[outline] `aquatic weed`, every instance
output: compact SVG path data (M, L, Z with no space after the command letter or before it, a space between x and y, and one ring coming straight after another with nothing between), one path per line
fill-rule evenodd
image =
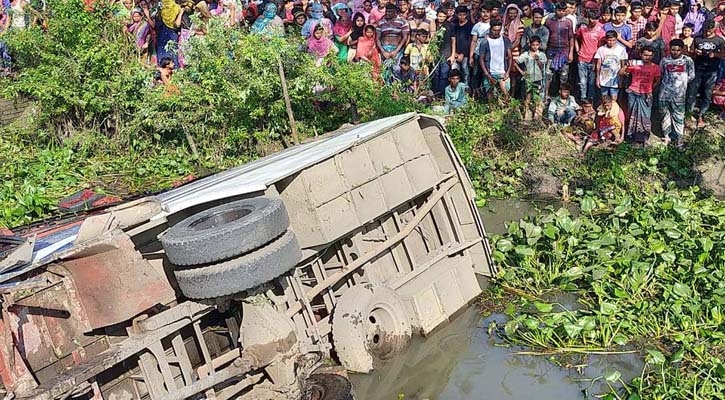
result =
M494 256L502 271L497 281L502 287L529 293L542 300L555 291L576 293L581 308L572 311L523 296L516 303L516 312L500 333L508 342L529 347L543 354L574 352L606 352L635 349L643 351L646 363L641 375L610 394L611 398L721 398L725 392L725 368L722 360L725 353L725 333L723 308L725 304L725 205L716 199L697 199L697 188L682 190L656 188L633 196L624 191L603 199L590 194L580 200L582 214L574 218L565 208L509 224L507 234L494 239ZM611 386L618 379L604 379Z

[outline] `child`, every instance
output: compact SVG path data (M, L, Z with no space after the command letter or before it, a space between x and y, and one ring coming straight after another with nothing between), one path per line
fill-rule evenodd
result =
M681 37L684 44L683 53L685 56L692 57L694 56L694 36L693 38L694 25L691 23L686 23L683 28Z
M410 61L410 65L414 71L419 76L428 76L428 64L432 61L431 59L428 42L429 34L426 29L418 29L416 33L415 42L407 45L404 52L404 55L409 57Z
M174 71L175 67L174 62L171 57L165 57L160 60L159 65L153 79L153 85L154 87L162 85L169 85L173 76Z
M353 62L365 61L371 64L373 68L372 75L375 80L379 80L381 65L381 61L376 44L376 31L374 25L367 25L364 30L363 36L358 39L355 57L353 58Z
M606 95L602 97L602 103L597 111L596 129L585 139L584 145L581 151L582 158L593 145L603 144L611 146L616 146L622 143L623 139L622 131L624 115L617 103L611 96Z
M662 115L662 132L666 145L673 141L678 147L682 147L682 140L684 129L686 99L688 83L694 79L695 75L694 61L688 56L684 55L685 46L682 39L673 39L670 43L670 56L665 58L661 61L662 75L662 83L659 95L659 108Z
M324 58L330 53L337 54L338 50L331 39L325 35L326 31L322 24L315 24L312 28L313 33L307 40L307 51L315 57L317 66L322 65Z
M548 120L553 123L565 126L568 126L576 116L580 107L575 100L570 94L570 88L569 84L565 83L560 85L559 96L555 97L551 102L548 109Z
M657 24L652 22L648 22L645 27L644 31L644 35L637 40L636 45L637 57L641 60L641 52L643 48L648 47L652 49L654 53L653 56L653 61L655 64L659 64L664 51L665 46L664 42L660 37L656 36Z
M515 67L524 78L524 82L526 87L526 96L524 100L524 119L527 119L527 115L529 110L529 106L532 106L532 117L537 118L537 110L540 110L542 98L544 69L547 60L544 52L540 52L541 40L538 36L532 36L529 41L529 51L525 52L518 56ZM523 69L519 65L523 65Z
M391 76L393 82L400 82L402 92L409 93L414 93L417 85L417 78L416 74L412 68L410 58L407 56L402 56L399 65L393 67Z
M587 99L582 100L581 108L577 113L568 129L561 130L566 138L572 141L579 146L583 146L583 140L595 131L596 125L595 126L596 112L591 101Z
M445 112L448 113L464 106L467 104L467 97L466 93L467 85L463 82L461 82L462 75L460 69L453 69L449 74L449 84L445 89Z
M617 32L611 30L606 32L605 38L606 42L605 46L599 47L594 57L595 61L596 85L600 90L600 94L610 96L616 101L619 90L619 72L628 58L627 53L624 47L617 45L618 36Z
M619 6L615 8L613 21L605 24L603 29L606 31L614 31L616 34L617 44L621 47L628 49L632 48L634 46L634 42L632 38L632 32L631 27L627 24L625 22L627 11L626 7Z
M612 16L611 11L609 6L605 4L605 5L602 6L600 13L600 24L604 26L605 25L611 22L611 18Z
M627 91L628 95L628 104L630 117L627 132L628 137L636 143L643 145L647 143L652 127L651 119L653 87L659 83L661 74L659 65L653 63L654 50L649 47L644 47L641 52L642 65L631 65L625 66L621 72L623 74L630 73L632 77L631 83Z

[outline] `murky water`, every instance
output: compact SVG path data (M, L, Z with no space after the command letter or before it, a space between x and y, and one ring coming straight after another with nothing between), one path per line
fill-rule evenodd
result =
M497 346L489 336L486 328L492 319L500 323L506 320L504 316L496 315L483 319L475 309L471 307L448 325L426 338L415 338L404 352L367 375L351 375L358 400L396 400L402 398L406 400L519 399L548 399L563 400L592 398L596 394L606 391L600 380L592 383L591 379L601 377L608 369L616 369L623 373L623 379L630 379L641 372L641 364L635 355L625 355L601 357L590 357L582 367L560 368L543 357L516 355L516 349Z
M582 365L565 368L558 367L543 357L516 355L518 350L497 345L487 332L488 325L493 320L500 324L505 320L505 316L495 315L485 318L473 307L465 311L450 323L426 338L415 337L405 351L394 359L388 361L369 374L351 376L359 400L404 400L523 399L549 399L562 400L594 398L593 395L606 391L606 385L599 378L612 368L621 371L623 379L628 380L640 374L642 365L636 354L590 357ZM489 234L505 232L504 222L536 213L549 204L517 200L493 201L480 212Z

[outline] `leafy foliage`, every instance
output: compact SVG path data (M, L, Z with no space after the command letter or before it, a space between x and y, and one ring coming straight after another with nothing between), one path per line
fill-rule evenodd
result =
M725 371L722 358L725 348L725 322L722 311L725 304L725 210L721 201L713 199L697 200L695 188L681 191L670 189L657 189L651 194L631 195L625 192L608 198L584 197L581 202L582 215L575 218L565 209L509 224L507 235L495 238L494 256L502 268L501 284L531 294L520 299L517 305L520 312L505 326L504 335L511 342L539 348L572 351L605 350L642 341L646 342L646 365L642 376L623 387L628 396L639 398L714 398L725 391ZM568 310L558 305L554 307L542 299L554 291L574 292L577 296L581 309Z

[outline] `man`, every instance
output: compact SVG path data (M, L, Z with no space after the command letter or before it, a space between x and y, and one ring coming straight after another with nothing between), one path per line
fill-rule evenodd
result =
M598 4L593 1L588 1L585 5L585 11L588 21L588 25L582 25L577 31L576 49L578 56L578 70L580 97L582 99L587 99L593 102L595 95L595 65L594 56L601 43L605 36L605 31L598 20Z
M469 67L471 71L470 75L471 75L469 86L472 91L474 96L478 96L481 88L483 76L478 60L479 60L479 50L482 42L490 30L491 14L492 5L489 1L480 8L480 19L473 27L471 33L471 37L469 53Z
M651 114L653 103L652 97L654 88L659 82L661 75L661 71L659 65L652 62L654 53L653 49L649 47L645 47L641 49L640 56L642 61L641 65L633 65L631 60L629 65L625 66L621 72L622 74L627 73L631 74L632 79L627 91L628 95L629 121L627 131L627 135L634 143L643 145L647 143L652 129Z
M482 4L482 0L473 0L471 1L470 12L470 18L471 22L475 24L476 23L480 20L480 15Z
M397 15L397 7L393 4L387 4L384 17L379 21L376 29L377 37L377 46L380 53L383 64L390 68L397 64L397 60L402 55L401 51L408 42L410 34L410 28L408 22Z
M577 0L566 0L566 18L572 22L572 33L574 33L576 28L578 25L578 19L576 14L577 12Z
M540 8L535 8L532 12L532 22L530 26L525 29L521 41L521 51L528 51L530 48L530 41L532 37L536 36L541 40L540 50L545 52L547 47L546 48L549 38L549 30L542 24L544 15L544 10Z
M510 70L513 62L512 57L511 42L506 38L501 35L503 23L499 20L492 21L488 36L482 43L479 52L479 63L484 76L483 86L486 89L489 100L493 99L494 91L499 89L504 97L508 99L508 92L510 89L510 79L509 81Z
M617 35L617 44L627 49L628 50L634 47L634 43L630 26L625 23L627 11L625 7L619 6L615 8L613 21L606 24L603 27L605 31L615 31Z
M684 54L684 42L680 39L673 39L670 44L670 56L663 59L660 64L662 69L662 83L659 96L659 107L662 117L662 133L666 144L672 142L681 148L684 129L685 111L688 83L695 79L695 69L693 60Z
M461 70L462 76L462 80L467 83L470 83L470 68L468 59L471 45L471 36L473 25L468 18L468 10L466 6L458 6L455 11L456 13L456 22L453 26L453 34L455 38L455 60Z
M417 30L422 29L427 31L430 35L430 37L435 37L436 33L436 27L435 20L428 17L426 11L426 1L418 0L414 3L414 9L412 15L407 19L410 26L410 31L411 37L415 37Z
M629 26L632 34L632 38L635 43L643 32L647 22L647 19L642 16L643 9L641 3L637 2L633 2L630 10L631 16L626 22ZM630 52L630 56L632 55Z
M675 0L665 0L666 2L660 11L659 16L660 19L657 34L661 37L665 44L665 50L664 52L665 56L669 55L669 44L672 39L676 38L676 18L671 13L671 7Z
M717 81L719 64L725 53L725 39L715 34L715 21L709 20L703 24L703 36L695 38L695 55L694 59L695 69L695 77L688 89L687 100L687 110L690 115L692 120L694 120L694 110L697 94L701 94L697 124L698 129L704 127L704 116L708 110L712 99L713 89Z
M443 6L438 9L436 22L437 34L435 40L439 50L439 56L437 66L433 72L431 87L436 96L442 96L447 85L450 71L455 59L455 55L453 52L455 45L455 38L452 34L452 28L451 24L447 22L447 13Z
M574 28L570 19L566 18L567 12L567 7L566 3L557 3L556 8L556 14L547 18L545 26L549 32L549 39L547 45L548 76L546 87L546 95L548 96L550 92L551 81L557 76L559 84L568 82L569 64L573 61L574 43Z

